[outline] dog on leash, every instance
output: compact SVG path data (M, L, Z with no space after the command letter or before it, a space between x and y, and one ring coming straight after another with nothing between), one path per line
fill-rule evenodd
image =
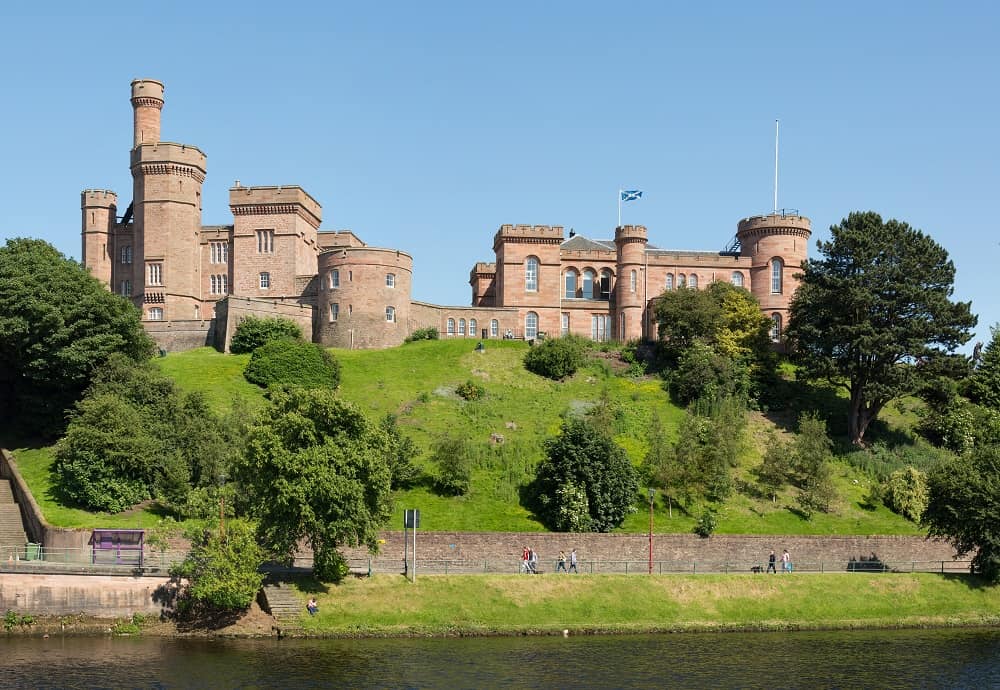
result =
M750 569L752 573L758 573L758 574L762 572L762 567L758 565L756 565L751 567L751 569Z

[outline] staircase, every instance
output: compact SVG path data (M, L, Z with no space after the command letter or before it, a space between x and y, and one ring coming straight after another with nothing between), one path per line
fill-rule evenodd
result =
M14 500L9 480L0 480L0 556L5 560L13 554L19 554L23 559L25 545L28 541L23 525L19 506Z
M305 603L296 595L294 587L290 583L277 581L269 578L264 584L263 593L267 609L276 621L279 635L292 631L301 630L301 617L305 611Z

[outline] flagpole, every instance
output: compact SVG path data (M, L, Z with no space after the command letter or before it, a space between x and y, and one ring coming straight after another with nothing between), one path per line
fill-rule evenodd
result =
M616 229L621 226L621 205L623 190L619 188L618 197L618 223Z
M779 135L779 122L776 118L775 123L775 162L774 185L774 204L773 208L775 213L777 213L778 207L778 157Z

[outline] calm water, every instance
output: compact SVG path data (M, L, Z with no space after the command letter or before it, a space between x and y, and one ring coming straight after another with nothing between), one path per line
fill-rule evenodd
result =
M948 630L942 631L754 633L599 637L384 640L198 640L75 638L0 639L0 687L37 688L496 688L573 688L668 687L699 688L1000 688L1000 630Z

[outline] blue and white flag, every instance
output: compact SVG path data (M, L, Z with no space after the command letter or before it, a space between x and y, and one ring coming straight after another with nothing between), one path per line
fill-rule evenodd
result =
M632 201L640 199L642 196L643 192L638 190L621 190L621 201Z

